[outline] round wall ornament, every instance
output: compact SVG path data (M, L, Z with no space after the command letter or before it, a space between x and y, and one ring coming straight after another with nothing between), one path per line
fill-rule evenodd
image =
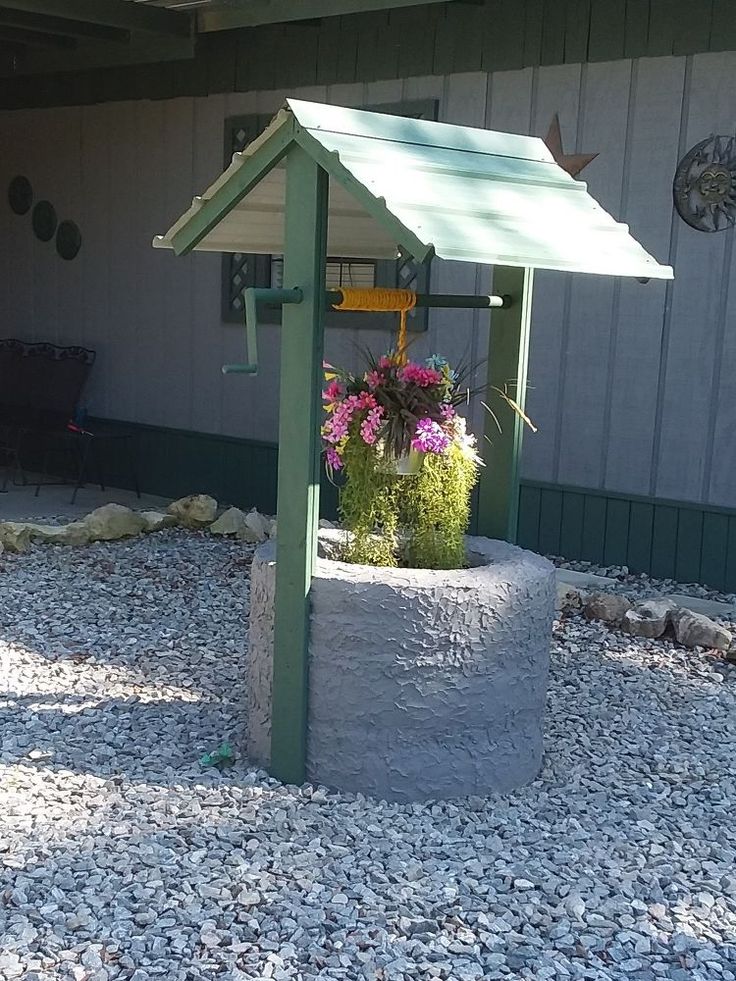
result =
M56 234L56 250L60 257L66 260L71 260L75 258L81 247L81 234L77 225L73 221L65 220L59 224Z
M8 198L10 206L13 212L18 215L26 214L30 210L33 199L33 191L29 180L24 175L17 175L10 183L8 190Z
M51 203L45 200L41 200L34 206L32 214L32 226L37 238L44 242L50 241L54 236L57 226L57 218L55 209Z
M702 232L718 232L736 224L736 136L713 135L693 146L678 164L673 184L673 196L676 209L681 218L692 227Z

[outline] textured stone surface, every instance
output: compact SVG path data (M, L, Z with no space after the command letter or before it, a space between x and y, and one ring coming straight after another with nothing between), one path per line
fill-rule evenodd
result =
M241 531L246 525L246 517L243 511L236 507L230 507L225 511L210 525L209 529L210 533L217 535L234 535Z
M84 521L76 521L65 524L58 525L46 524L29 524L28 526L32 541L45 544L72 545L76 546L88 544L91 540L90 529Z
M173 515L151 510L139 512L140 518L144 521L143 531L147 533L156 532L176 525L176 519Z
M357 566L320 558L313 586L310 650L308 778L343 791L360 792L395 801L506 791L533 778L541 766L543 717L555 589L554 567L541 557L502 542L468 538L469 569L446 572ZM263 761L268 735L275 543L270 542L257 550L253 569L249 666L249 753Z
M668 598L646 600L636 603L634 607L626 612L622 619L621 626L624 631L633 635L648 638L658 638L665 632L673 614L677 608L675 603Z
M12 553L18 553L26 551L30 544L30 533L25 523L10 521L0 522L0 543L4 549Z
M673 614L672 619L677 641L687 647L693 647L697 646L725 651L729 649L732 641L732 632L704 615L687 610L678 610Z
M167 509L169 513L175 517L180 524L187 528L198 529L208 526L215 520L217 512L217 501L209 495L199 494L192 494L171 503Z
M122 505L111 503L96 509L88 514L82 521L88 530L90 541L109 541L137 535L143 531L145 523L140 514Z
M618 625L627 611L631 606L631 602L625 597L615 593L606 593L602 592L592 594L584 598L583 609L585 616L589 619L600 620L612 624Z

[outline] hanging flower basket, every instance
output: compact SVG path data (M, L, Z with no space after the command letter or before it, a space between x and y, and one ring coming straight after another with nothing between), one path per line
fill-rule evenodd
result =
M392 353L375 360L369 353L365 372L355 374L328 366L324 398L327 417L322 432L328 474L342 473L345 479L340 498L341 517L350 537L343 556L348 561L383 566L410 566L422 568L460 568L465 562L463 538L469 521L470 495L479 475L475 439L466 432L464 419L456 412L456 406L467 401L468 391L462 387L462 373L452 369L444 358L433 356L422 362L407 361L403 356Z
M400 476L413 476L419 473L424 464L426 453L411 448L408 452L397 458L393 459L394 472Z

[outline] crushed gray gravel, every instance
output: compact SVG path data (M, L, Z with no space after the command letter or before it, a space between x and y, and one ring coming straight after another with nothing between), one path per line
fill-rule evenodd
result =
M727 593L700 583L683 583L673 579L658 579L642 573L632 572L626 565L602 565L582 560L572 560L550 554L547 558L560 568L615 579L622 592L634 596L648 596L656 593L664 595L672 593L685 594L696 597L736 605L736 593Z
M707 653L682 650L668 641L642 641L568 615L555 628L544 770L533 785L502 798L403 806L279 785L241 760L222 772L200 766L199 757L228 739L241 746L250 547L173 530L126 542L75 548L36 547L26 555L0 556L0 979L34 981L309 979L592 979L736 980L736 668Z

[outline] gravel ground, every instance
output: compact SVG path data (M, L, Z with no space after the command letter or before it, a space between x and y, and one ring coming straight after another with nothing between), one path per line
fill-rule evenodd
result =
M701 981L736 978L736 737L736 668L703 652L687 652L666 641L640 641L572 616L556 624L544 770L532 785L507 797L400 806L280 785L241 762L221 773L200 768L198 757L228 737L240 740L249 549L198 535L168 532L127 543L63 549L50 547L0 559L0 738L0 978L26 981L269 978L400 979L565 978Z
M621 590L629 595L642 597L657 593L663 594L678 593L730 604L736 604L736 594L723 592L711 587L697 583L684 583L671 579L657 579L643 574L631 572L627 566L605 566L582 560L569 560L559 556L549 555L548 559L561 568L607 577L616 580Z

